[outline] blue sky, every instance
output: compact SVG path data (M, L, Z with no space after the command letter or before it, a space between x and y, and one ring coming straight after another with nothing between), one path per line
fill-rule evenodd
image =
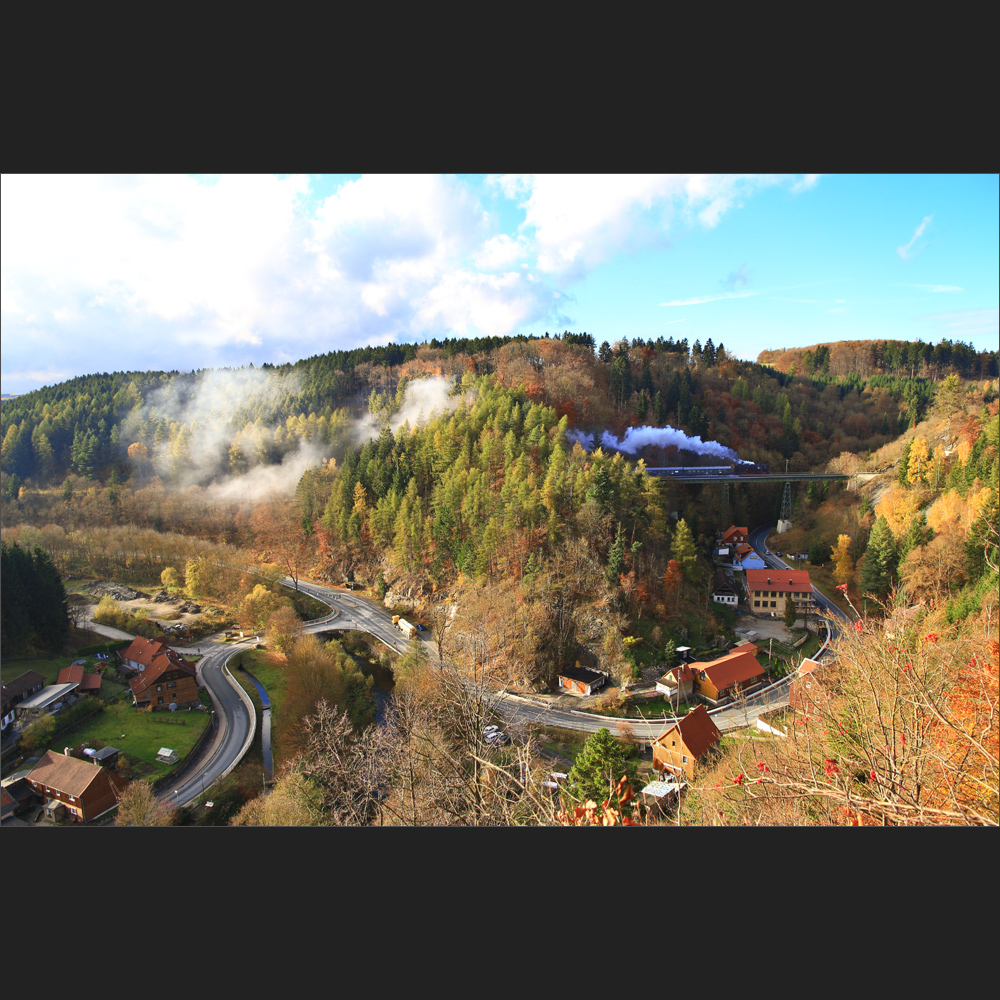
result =
M575 175L231 175L217 176L3 175L0 221L0 389L16 393L99 371L200 368L283 362L356 346L484 334L587 332L600 341L663 336L713 342L751 360L762 350L850 339L961 340L979 349L998 347L998 175Z

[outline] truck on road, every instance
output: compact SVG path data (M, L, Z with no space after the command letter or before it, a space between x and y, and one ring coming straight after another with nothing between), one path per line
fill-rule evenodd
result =
M393 617L393 624L409 638L414 637L418 631L416 626L397 615Z

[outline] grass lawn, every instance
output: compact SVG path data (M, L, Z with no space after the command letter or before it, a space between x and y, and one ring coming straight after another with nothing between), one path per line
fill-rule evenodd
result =
M539 741L539 745L559 753L575 761L590 734L584 732L546 726L537 728L536 733L545 734L552 742Z
M242 663L264 687L268 694L272 710L272 726L279 715L284 698L286 675L281 669L269 666L266 660L266 650L244 650L242 654ZM249 679L244 672L237 669L235 663L230 663L230 669L233 676L249 695L259 713L261 709L260 698L256 687Z
M191 750L210 721L210 713L194 710L190 711L139 713L128 701L117 701L108 705L103 712L72 729L60 733L48 748L61 754L67 746L76 746L83 742L98 739L121 750L130 758L140 761L154 769L146 771L150 777L156 778L169 772L176 765L167 765L156 761L156 755L160 748L165 746L177 751L181 760Z
M640 710L643 718L647 721L662 720L664 713L667 718L686 715L690 710L697 706L698 702L681 702L678 708L673 701L663 696L650 699L636 699L629 701L627 718L640 719Z

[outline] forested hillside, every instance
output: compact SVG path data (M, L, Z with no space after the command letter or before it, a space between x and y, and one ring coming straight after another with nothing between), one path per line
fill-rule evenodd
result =
M560 668L598 666L619 683L670 662L682 643L705 656L734 642L735 613L710 606L710 542L725 526L775 520L782 486L746 479L728 488L686 485L649 476L645 466L710 463L728 452L775 469L881 471L866 494L825 483L797 491L788 547L808 552L814 565L827 563L859 612L859 628L880 651L934 634L935 651L921 646L921 663L934 673L934 693L970 684L969 655L985 671L971 720L995 703L990 653L997 615L998 407L994 352L970 356L953 345L903 366L893 346L872 347L852 368L832 344L810 349L785 366L738 361L721 346L663 339L596 344L588 334L438 342L331 353L284 366L189 373L117 373L90 376L4 402L0 506L5 553L43 551L60 572L155 583L223 604L237 620L273 633L273 649L306 676L319 653L290 646L295 621L275 586L283 573L357 587L402 611L419 610L440 652L460 669L525 692L548 688ZM662 444L627 450L625 431L669 426L681 432ZM337 698L364 702L342 666ZM304 719L315 705L304 682L295 709ZM711 810L713 790L705 787L693 807ZM814 768L815 759L789 758L788 767ZM593 446L605 433L619 439L615 448ZM755 822L752 810L732 813L734 822ZM455 712L456 693L435 693ZM898 665L878 662L891 680ZM399 676L417 675L404 658ZM884 812L894 823L910 813ZM819 814L812 805L795 822Z
M967 379L992 379L998 376L998 351L978 351L970 344L943 339L936 345L915 341L842 341L805 347L795 347L763 351L758 356L758 363L772 366L781 371L840 376L855 374L864 377L879 374L939 379L953 372Z
M796 366L797 373L732 359L723 346L660 339L595 345L591 335L566 333L556 337L459 340L336 351L284 366L194 372L119 372L86 376L4 401L0 410L0 472L3 492L14 498L23 486L50 486L72 477L113 486L130 478L143 485L158 477L166 486L208 485L295 459L303 467L322 456L340 456L357 435L354 418L396 399L408 380L434 374L457 380L467 371L495 375L502 386L523 386L529 400L551 406L575 431L621 433L629 426L669 424L691 436L714 441L748 459L802 469L820 467L843 452L867 452L879 448L921 419L933 394L934 381L946 374L996 371L996 352L969 356L963 345L938 345L919 366L868 364L865 350L848 364L824 355L817 364Z

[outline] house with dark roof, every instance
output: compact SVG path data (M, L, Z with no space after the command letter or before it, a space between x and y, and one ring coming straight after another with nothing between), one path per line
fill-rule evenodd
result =
M75 822L86 822L96 818L116 807L119 795L126 783L112 771L97 764L79 760L69 755L56 753L50 750L46 752L27 776L28 784L44 797L46 814L58 817L61 808Z
M652 742L654 771L661 772L667 771L674 775L684 774L689 780L693 779L695 765L705 760L707 756L720 741L721 734L709 715L704 705L699 705Z
M2 705L0 705L0 731L6 730L7 726L14 721L20 713L19 705L28 698L41 690L45 685L45 677L33 670L28 670L10 681L2 685Z
M725 570L717 569L714 576L713 587L711 596L714 603L718 603L729 607L736 608L738 601L738 594L734 583Z
M607 682L607 675L581 667L565 668L558 676L558 688L568 693L586 696L595 693Z

